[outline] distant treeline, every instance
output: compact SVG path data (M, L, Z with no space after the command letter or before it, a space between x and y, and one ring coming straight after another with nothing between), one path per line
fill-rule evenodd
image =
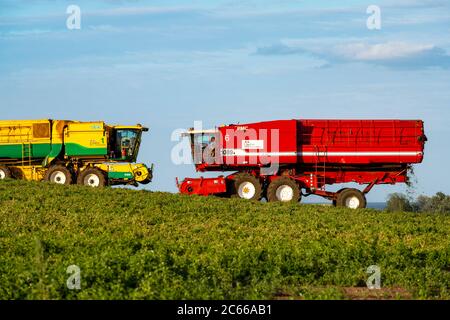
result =
M430 197L423 195L418 196L416 199L412 199L404 194L400 193L394 193L389 195L388 200L386 204L386 211L399 211L422 212L450 213L450 196L445 194L439 191L436 195Z

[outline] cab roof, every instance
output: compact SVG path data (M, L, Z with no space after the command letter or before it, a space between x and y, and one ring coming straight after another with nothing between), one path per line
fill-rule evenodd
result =
M119 125L117 126L112 126L113 128L118 129L126 129L137 130L141 130L145 132L146 132L150 129L139 124L136 125L132 126Z
M193 134L213 134L218 132L218 130L216 129L212 129L196 130L192 128L186 131L187 132L182 133L182 136L185 136Z

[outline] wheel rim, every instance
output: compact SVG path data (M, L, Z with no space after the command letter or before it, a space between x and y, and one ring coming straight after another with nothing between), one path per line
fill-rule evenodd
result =
M67 180L67 178L63 171L56 171L55 172L51 174L50 181L57 184L65 184Z
M276 196L279 201L287 202L292 200L294 196L294 192L293 188L287 185L283 185L279 187L278 187L276 191Z
M254 185L250 182L244 182L240 184L238 190L238 194L240 198L249 199L253 198L256 192L256 189Z
M352 209L356 209L359 208L360 204L360 200L355 196L351 196L353 197L348 197L345 201L346 208L347 207Z
M88 186L94 187L98 187L100 184L100 178L95 174L89 174L85 177L84 182L84 184Z
M2 169L0 169L0 180L2 180L6 178L6 174L4 170Z

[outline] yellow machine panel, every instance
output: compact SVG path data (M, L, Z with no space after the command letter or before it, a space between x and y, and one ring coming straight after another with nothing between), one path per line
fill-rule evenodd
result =
M107 137L107 131L104 122L72 122L74 123L69 123L65 131L64 139L65 151L67 156L89 157L102 156L106 157L108 152Z
M139 150L142 133L149 130L141 125L123 126L108 126L103 121L85 122L66 120L48 120L10 120L0 121L0 179L12 178L28 180L44 180L61 184L69 184L76 183L91 186L118 185L128 184L133 185L150 183L152 177L152 168L148 168L145 164L135 164Z
M30 143L38 142L41 143L50 142L50 120L27 120L23 121L17 120L12 120L10 121L0 121L0 144Z

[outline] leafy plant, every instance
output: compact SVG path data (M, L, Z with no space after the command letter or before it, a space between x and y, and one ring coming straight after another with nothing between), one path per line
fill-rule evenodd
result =
M399 193L394 193L389 195L386 205L386 210L391 212L394 211L413 211L413 207L408 197L403 194Z
M0 182L0 299L276 299L282 296L311 299L350 298L345 292L355 292L347 288L365 288L368 276L367 266L376 265L381 269L382 288L399 288L416 298L450 299L450 215L444 214L389 213L372 210L353 210L315 205L249 202L245 200L190 196L165 193L119 189L94 189L77 186L64 186L11 180ZM69 290L66 284L68 278L67 267L77 265L81 272L81 290Z
M435 196L430 197L423 195L418 196L416 200L410 200L406 195L398 193L394 193L389 195L386 208L387 211L410 211L419 212L450 213L450 196L446 195L442 192L438 192Z

